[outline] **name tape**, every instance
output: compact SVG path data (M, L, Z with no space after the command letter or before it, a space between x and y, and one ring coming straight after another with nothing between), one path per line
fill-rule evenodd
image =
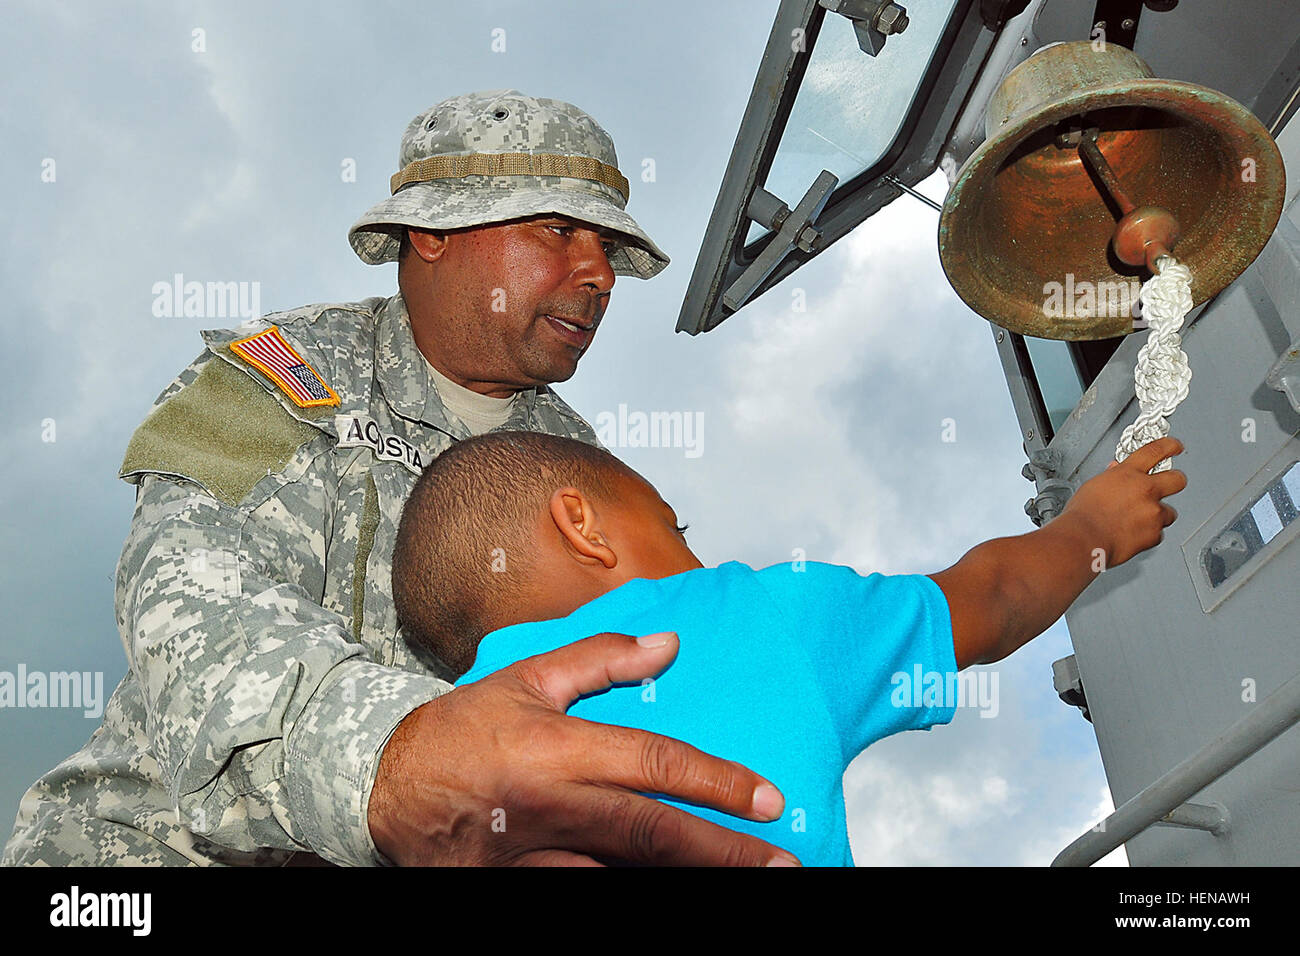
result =
M338 447L369 447L380 460L399 462L417 475L422 472L424 465L419 449L398 435L384 434L374 419L367 416L355 415L340 415L335 417L336 428L339 435Z

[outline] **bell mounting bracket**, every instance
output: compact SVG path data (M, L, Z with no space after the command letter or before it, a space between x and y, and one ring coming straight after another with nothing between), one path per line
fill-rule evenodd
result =
M819 249L823 234L812 225L827 204L839 178L823 169L793 211L780 199L762 188L756 188L747 205L746 216L775 233L753 261L723 293L723 303L728 309L737 310L754 295L759 286L766 280L795 247L810 253Z
M888 36L902 33L908 25L909 19L905 8L891 0L817 0L820 6L831 12L840 14L852 22L860 49L865 53L874 57L882 50Z

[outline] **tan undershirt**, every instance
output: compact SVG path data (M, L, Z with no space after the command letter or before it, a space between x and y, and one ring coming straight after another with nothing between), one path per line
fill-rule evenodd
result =
M497 398L480 394L464 387L446 377L430 364L431 375L440 398L448 411L463 422L473 435L481 434L501 425L507 420L515 397Z

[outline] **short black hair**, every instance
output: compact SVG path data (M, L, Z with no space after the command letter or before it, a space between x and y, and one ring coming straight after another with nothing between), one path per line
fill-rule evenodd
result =
M480 639L498 626L533 570L532 528L556 489L570 485L599 500L610 500L618 474L636 474L609 452L578 440L536 432L490 432L457 442L431 461L413 487L400 520L392 563L392 586L398 624L408 642L430 652L459 675L472 666Z

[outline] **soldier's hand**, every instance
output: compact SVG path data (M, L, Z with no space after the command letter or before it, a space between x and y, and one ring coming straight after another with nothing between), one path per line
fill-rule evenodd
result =
M733 832L636 792L660 793L752 820L774 820L782 813L784 800L771 784L736 763L710 756L679 741L641 731L589 722L563 713L577 697L659 674L678 653L677 635L654 635L660 646L646 647L626 635L604 634L525 660L472 684L459 687L417 709L399 725L382 754L369 806L370 831L379 850L397 864L596 864L596 858L646 864L717 865L795 864L794 857L749 835Z
M1149 443L1135 451L1121 463L1111 462L1103 472L1084 483L1071 498L1063 514L1069 513L1088 522L1100 541L1104 543L1108 566L1114 567L1160 542L1165 528L1178 518L1175 509L1161 500L1182 490L1188 485L1184 472L1171 470L1151 475L1149 471L1164 459L1181 453L1185 448L1178 439L1167 437Z

